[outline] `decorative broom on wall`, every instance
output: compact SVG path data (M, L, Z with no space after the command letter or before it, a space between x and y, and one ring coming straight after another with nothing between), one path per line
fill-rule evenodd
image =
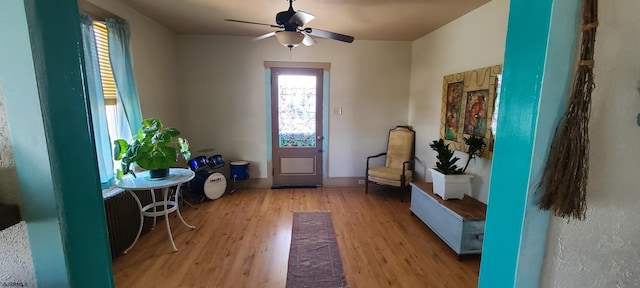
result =
M588 126L591 109L592 92L595 86L593 73L595 36L598 24L597 15L597 0L583 0L582 15L582 35L579 59L573 90L570 96L568 108L556 129L548 158L538 190L543 190L544 193L539 203L540 209L549 210L555 215L561 217L582 220L586 217L586 190L589 168L589 143Z

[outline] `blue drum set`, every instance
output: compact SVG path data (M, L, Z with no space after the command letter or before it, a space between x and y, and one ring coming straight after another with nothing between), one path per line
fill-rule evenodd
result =
M217 154L209 157L199 156L188 161L188 166L196 174L194 178L190 183L190 191L197 196L201 197L201 200L207 199L214 200L220 198L225 192L227 188L227 182L225 176L221 173L215 171L218 170L225 165L222 155Z

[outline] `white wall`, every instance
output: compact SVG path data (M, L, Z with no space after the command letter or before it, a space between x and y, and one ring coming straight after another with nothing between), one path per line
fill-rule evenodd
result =
M0 231L0 284L13 282L22 284L26 287L36 287L34 268L31 255L26 224L23 220L22 222ZM9 132L7 115L5 111L4 99L1 82L0 85L0 203L9 204L20 204L20 194L17 173L14 160L11 139Z
M509 0L494 0L429 34L413 42L409 112L409 122L416 131L416 155L418 159L416 169L419 179L431 182L431 177L426 169L434 167L436 154L428 145L434 140L440 139L439 132L440 126L443 76L503 63L506 29L509 6ZM485 159L479 159L469 165L467 172L476 175L473 181L473 197L483 202L487 203L491 162ZM456 156L461 158L460 162L463 166L467 155L456 151Z
M9 204L20 204L20 199L17 173L14 160L10 133L8 125L8 121L4 103L4 98L2 90L2 86L0 83L0 203Z
M5 284L16 283L23 286L13 286L16 287L37 287L36 282L34 269L29 242L27 229L25 220L4 230L0 231L0 257L0 285ZM0 286L1 287L10 287L8 286Z
M134 73L143 117L147 118L151 117L160 118L165 126L170 127L181 128L180 100L182 96L179 92L177 85L176 68L176 43L175 34L163 26L118 1L106 0L87 0L95 5L128 21L131 33L131 44Z
M329 89L329 106L324 109L342 108L343 115L329 115L328 156L328 177L364 177L366 156L383 152L386 146L388 130L396 125L406 125L408 121L410 62L411 53L410 42L357 41L351 44L330 40L319 40L315 46L294 48L291 52L272 37L255 43L244 37L206 36L178 36L178 74L181 91L181 111L187 136L194 151L205 148L214 148L228 160L240 159L251 161L251 178L267 178L267 153L267 105L264 61L331 62Z
M599 27L597 33L595 51L595 74L596 88L593 94L592 112L590 122L590 171L587 189L587 214L585 222L568 222L563 219L552 217L549 229L541 282L541 287L638 287L640 283L640 234L637 221L640 217L640 192L638 176L640 129L636 124L636 116L640 111L640 96L637 87L640 76L640 19L636 16L640 8L640 1L625 0L621 1L599 1Z

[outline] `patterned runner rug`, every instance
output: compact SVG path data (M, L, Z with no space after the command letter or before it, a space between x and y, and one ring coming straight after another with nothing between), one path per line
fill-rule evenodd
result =
M293 212L293 222L291 244L288 266L287 282L286 288L304 288L308 287L321 288L348 287L346 281L342 267L340 256L330 212Z

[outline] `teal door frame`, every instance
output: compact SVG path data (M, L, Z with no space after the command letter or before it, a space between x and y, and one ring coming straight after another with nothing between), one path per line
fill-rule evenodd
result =
M89 105L82 74L83 57L77 0L48 1L28 0L5 0L0 2L0 83L4 98L21 196L21 214L26 222L34 267L38 287L113 287L111 260L92 129L90 122Z
M511 0L504 60L504 69L496 137L495 151L492 166L483 252L480 272L479 287L487 288L504 287L538 287L545 247L549 217L548 213L537 209L536 202L539 197L535 191L544 167L555 127L566 107L566 100L572 81L580 4L580 0Z

